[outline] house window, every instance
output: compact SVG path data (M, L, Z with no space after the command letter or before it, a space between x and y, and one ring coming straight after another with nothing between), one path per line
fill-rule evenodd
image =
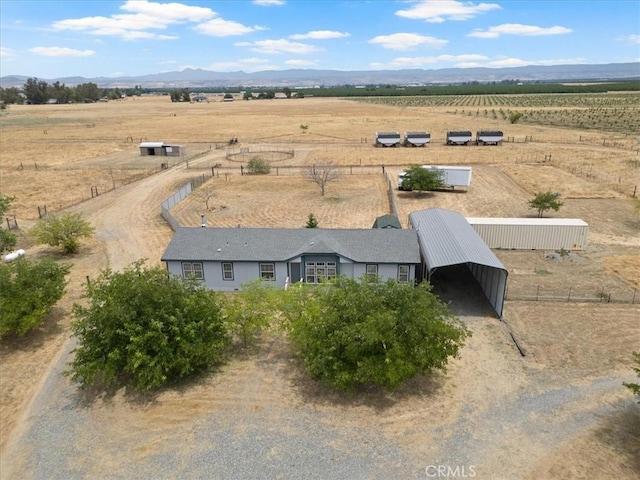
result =
M275 263L262 263L259 265L260 273L260 279L267 281L275 281Z
M366 267L366 277L367 281L372 282L377 282L378 280L378 265L376 264L367 264Z
M182 274L184 278L188 278L192 277L198 280L204 280L203 263L199 262L182 262Z
M230 281L234 281L233 264L231 263L222 263L222 276L223 280Z
M337 277L337 262L332 262L318 261L316 262L305 262L305 283L317 283Z
M409 265L399 265L398 268L398 276L397 278L398 282L403 283L408 283L410 278L410 269Z

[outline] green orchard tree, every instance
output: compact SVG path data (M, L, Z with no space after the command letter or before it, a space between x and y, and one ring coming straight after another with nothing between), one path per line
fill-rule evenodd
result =
M13 249L17 243L17 236L9 230L4 228L2 223L5 215L10 208L14 200L15 202L15 197L6 195L0 193L0 253Z
M49 215L45 219L41 220L29 231L29 235L34 237L38 243L45 244L56 247L61 247L66 254L78 253L81 238L89 238L94 234L95 230L79 213L72 213L66 212L61 215Z
M31 260L23 257L10 262L0 264L0 338L10 334L23 335L41 324L53 307L63 296L66 285L65 277L70 271L70 264L58 264L51 259Z
M436 370L444 370L449 359L458 355L469 332L439 299L432 293L428 284L423 283L416 287L391 280L381 283L362 281L340 277L334 281L318 286L294 285L287 291L286 300L281 308L283 317L287 319L290 338L294 350L300 357L311 376L334 388L349 389L359 385L375 384L390 389L397 388L407 379Z
M170 276L164 268L146 268L142 260L121 272L103 271L99 278L88 283L86 287L87 306L75 304L73 308L75 318L71 328L78 341L74 358L67 373L74 380L87 385L96 384L101 385L128 384L141 391L152 389L204 370L222 361L228 338L223 321L218 294L208 290L196 280Z
M419 193L436 190L443 187L443 182L442 171L435 169L426 169L419 165L414 165L404 170L404 175L402 180L401 189L408 191L415 191Z
M546 211L551 210L558 211L563 204L559 199L560 193L548 191L546 192L540 192L534 193L534 198L529 201L529 207L537 210L537 214L538 218L542 218Z

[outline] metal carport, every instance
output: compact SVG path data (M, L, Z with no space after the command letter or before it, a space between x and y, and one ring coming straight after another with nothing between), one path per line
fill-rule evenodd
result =
M466 265L469 270L478 283L499 318L502 317L508 274L507 270L461 213L448 210L436 208L409 213L409 225L418 232L418 239L422 262L422 279L430 280L436 269L457 265Z

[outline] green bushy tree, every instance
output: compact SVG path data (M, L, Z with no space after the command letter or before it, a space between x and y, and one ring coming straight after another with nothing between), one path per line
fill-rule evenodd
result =
M439 189L443 187L443 175L441 170L433 169L426 169L419 165L414 165L404 170L404 175L402 180L401 189L407 191L415 191L419 193L426 191L431 191Z
M16 198L11 196L5 195L0 193L0 253L13 249L17 243L17 239L16 235L9 230L4 228L2 223L4 218L4 216L9 209L12 203Z
M226 325L228 330L240 338L245 347L253 343L260 332L269 326L276 310L277 298L277 292L269 282L258 279L244 284L239 292L235 292L226 299L223 305L223 311Z
M247 166L247 170L249 174L269 174L271 167L268 161L265 160L260 157L256 156L251 158L248 162Z
M49 215L45 219L41 220L29 231L29 235L33 236L38 243L45 244L56 247L61 247L66 254L78 253L81 238L91 238L95 230L79 213L72 213L66 212L61 215Z
M23 257L11 262L0 264L0 338L10 334L23 335L41 324L45 317L64 294L66 283L65 276L70 272L70 265L64 264L60 265L50 259L32 260Z
M76 382L105 385L120 383L129 384L139 390L148 390L203 370L221 361L228 342L228 337L223 322L218 294L208 290L196 280L169 276L164 268L146 268L142 260L121 272L103 271L98 279L90 282L86 288L87 306L75 304L73 308L75 318L71 328L78 342L68 373Z
M558 211L563 204L559 199L560 193L548 191L546 192L539 192L534 194L534 198L529 201L529 207L537 210L537 215L541 219L546 211L551 210Z
M640 397L640 384L636 383L628 383L624 382L623 385L630 389L636 396ZM633 357L634 355L636 365L633 369L637 374L638 378L640 378L640 352L633 352Z
M390 280L381 284L344 278L339 278L332 282L314 287L295 285L287 291L287 300L282 309L283 315L288 321L290 338L295 352L300 356L311 376L334 388L349 389L358 385L375 384L392 390L414 375L445 369L449 358L457 356L469 332L450 312L447 306L431 293L429 284L424 283L417 287Z

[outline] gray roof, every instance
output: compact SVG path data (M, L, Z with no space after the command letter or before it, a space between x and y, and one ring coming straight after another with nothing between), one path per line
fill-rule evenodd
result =
M412 230L386 229L344 229L272 228L216 228L184 227L177 230L162 257L162 261L287 261L304 254L335 254L358 263L391 263L420 264L420 259L417 233Z
M418 234L427 266L430 271L443 266L465 264L469 262L501 269L507 270L461 213L442 209L430 209L410 213L409 218L411 224Z
M373 228L394 228L401 229L402 227L399 220L397 216L392 214L386 214L376 218L372 227Z

